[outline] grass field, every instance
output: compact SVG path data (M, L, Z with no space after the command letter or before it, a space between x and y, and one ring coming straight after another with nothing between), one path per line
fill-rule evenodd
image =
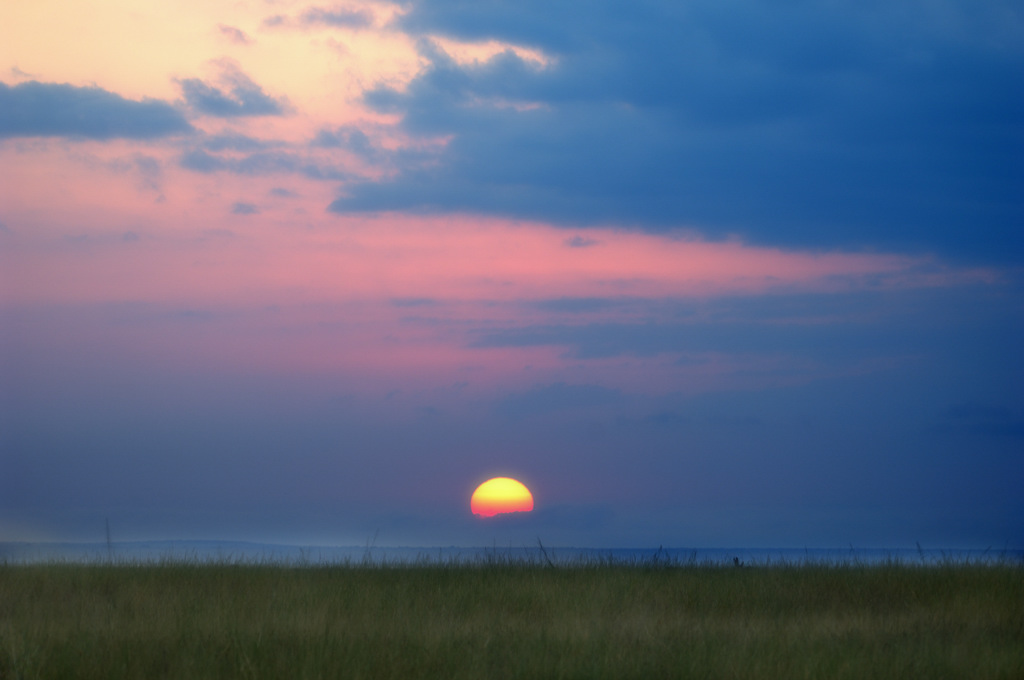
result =
M632 565L592 563L560 566L498 561L490 563L359 566L228 564L86 564L0 565L0 678L677 678L1024 678L1024 569L1019 564L873 565L804 564L743 567L702 564Z

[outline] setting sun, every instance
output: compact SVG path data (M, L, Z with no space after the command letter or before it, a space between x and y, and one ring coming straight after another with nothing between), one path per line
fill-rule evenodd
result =
M534 500L530 490L523 484L515 479L504 477L497 477L489 480L478 486L471 498L471 509L473 514L485 517L490 517L498 514L518 512L528 512L533 510Z

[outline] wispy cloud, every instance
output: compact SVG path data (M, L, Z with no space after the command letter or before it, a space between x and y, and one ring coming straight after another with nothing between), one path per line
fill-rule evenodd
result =
M268 28L281 28L294 27L307 29L316 28L336 28L360 30L373 26L375 18L373 12L365 8L359 8L337 6L333 7L308 7L295 17L282 14L273 15L264 19L263 25Z
M218 24L218 29L221 34L230 41L236 44L245 45L252 44L253 40L243 31L236 27L223 24Z
M366 9L354 9L341 7L333 8L311 7L303 12L300 16L300 22L304 25L321 25L333 27L354 28L367 28L373 24L373 14Z
M244 176L255 176L279 174L296 174L311 179L336 181L349 179L353 176L343 169L308 158L295 152L285 151L276 151L236 154L214 154L202 149L193 149L184 153L179 160L180 167L202 173L226 172Z
M254 204L246 202L235 202L232 206L231 213L238 215L255 215L261 212L259 208Z

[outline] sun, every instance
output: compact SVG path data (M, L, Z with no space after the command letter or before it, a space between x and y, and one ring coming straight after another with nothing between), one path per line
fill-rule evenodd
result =
M529 489L519 481L508 477L497 477L488 480L477 487L471 498L471 510L473 514L485 517L491 517L499 514L519 512L531 512L534 507L534 499Z

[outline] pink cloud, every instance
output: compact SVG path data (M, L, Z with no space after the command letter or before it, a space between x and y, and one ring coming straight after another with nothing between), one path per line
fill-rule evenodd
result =
M811 252L749 246L739 241L708 242L678 232L663 235L624 230L560 229L550 225L466 216L426 217L395 215L340 217L324 211L336 193L331 182L296 181L290 175L242 176L230 173L199 174L179 168L175 151L141 143L119 142L104 144L35 144L28 154L11 145L0 150L0 218L7 227L0 240L0 265L8 282L0 290L0 307L81 309L73 339L57 334L47 342L78 342L167 365L206 366L218 371L345 375L347 382L381 394L397 388L409 393L465 382L471 391L498 384L525 389L538 381L591 382L618 389L701 390L733 384L728 376L783 372L798 376L821 370L793 358L704 352L696 361L680 361L680 353L652 351L643 356L574 358L558 345L483 346L473 340L488 332L542 325L661 323L673 301L799 293L830 294L849 291L946 286L994 279L992 272L953 269L930 259L878 253ZM135 324L111 323L96 309L123 309L143 315ZM571 314L549 302L584 300Z
M220 371L345 376L346 382L381 395L397 388L411 394L463 382L473 391L497 385L525 389L539 381L590 382L621 390L700 390L736 385L736 374L748 383L781 368L798 377L818 370L791 357L705 353L695 361L680 361L678 352L631 356L572 358L558 345L480 346L466 333L547 324L657 322L659 301L801 292L818 293L885 287L955 285L965 276L922 259L880 254L809 253L624 231L577 230L570 236L588 247L570 247L565 231L548 225L462 217L424 219L398 216L347 219L315 214L307 196L303 224L295 224L294 198L267 201L259 214L232 215L229 207L238 194L238 186L181 208L174 205L128 232L135 211L152 210L128 182L96 199L114 202L91 219L33 231L12 227L0 252L0 263L15 284L4 288L2 304L9 307L78 307L84 309L128 309L141 317L126 325L86 313L74 340L171 365L206 365ZM568 317L544 301L578 298L611 301ZM270 179L248 185L269 197Z

